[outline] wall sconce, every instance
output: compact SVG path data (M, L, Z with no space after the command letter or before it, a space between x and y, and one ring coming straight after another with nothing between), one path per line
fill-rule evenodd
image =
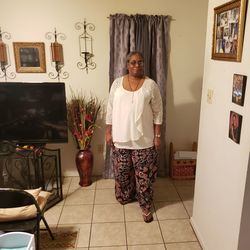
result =
M65 40L66 38L65 34L61 33L57 33L55 28L55 30L54 33L50 32L47 32L46 34L46 38L50 40L53 36L55 40L55 41L51 43L50 47L51 51L51 57L52 65L54 66L57 73L56 74L52 72L51 72L48 74L51 79L56 79L57 77L59 82L60 82L60 78L65 79L66 79L69 77L69 73L65 71L63 73L62 68L64 67L64 63L63 50L62 44L58 43L57 39L58 37L62 40Z
M84 62L79 62L77 63L77 67L80 69L85 69L88 74L88 69L95 69L96 67L96 63L93 62L93 56L94 58L93 49L93 39L91 35L87 32L87 29L91 30L89 31L93 31L96 29L95 28L94 24L90 23L87 23L85 19L84 22L84 23L79 22L75 24L75 28L78 30L80 30L83 26L83 33L79 35L79 40L80 56L83 58Z
M12 79L14 79L16 76L14 72L11 72L11 73L7 75L7 68L11 65L7 63L10 61L8 59L8 53L7 46L2 40L2 36L4 35L7 40L8 38L8 41L11 37L10 33L6 32L2 32L0 27L0 66L1 70L0 74L0 78L5 78L5 81L7 81L7 78Z

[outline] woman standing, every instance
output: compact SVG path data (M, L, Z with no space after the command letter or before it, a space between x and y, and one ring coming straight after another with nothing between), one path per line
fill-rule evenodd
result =
M127 64L128 74L116 79L113 83L111 88L107 107L106 124L106 142L112 146L112 162L114 167L115 185L115 192L116 198L122 205L137 199L142 210L143 218L145 222L150 222L154 219L151 212L153 197L153 193L152 184L156 178L157 170L157 150L160 146L160 128L162 121L162 102L160 92L157 84L151 79L144 75L143 63L144 63L142 54L138 52L131 52L127 57Z

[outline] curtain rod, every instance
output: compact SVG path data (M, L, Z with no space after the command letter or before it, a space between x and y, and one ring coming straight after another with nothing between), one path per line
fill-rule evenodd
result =
M172 16L166 15L169 17L170 21L175 21L177 20L172 17ZM109 15L107 18L108 19L110 19ZM141 15L143 15L142 13ZM156 14L156 16L157 16L157 15Z

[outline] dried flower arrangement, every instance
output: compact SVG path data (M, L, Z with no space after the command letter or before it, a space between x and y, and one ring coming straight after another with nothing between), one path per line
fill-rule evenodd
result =
M94 131L97 126L96 124L96 120L101 108L101 101L98 100L98 98L93 96L87 97L81 93L77 95L72 92L71 100L67 101L67 105L68 125L71 132L76 142L78 149L84 150L89 148Z

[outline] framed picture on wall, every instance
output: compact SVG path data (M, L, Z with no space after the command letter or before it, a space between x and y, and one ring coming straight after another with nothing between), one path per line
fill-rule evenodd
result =
M21 73L44 73L46 72L45 51L45 47L44 43L40 42L14 42L13 44L15 59L16 68L16 72Z
M245 91L246 86L247 76L238 74L234 74L233 76L233 80L232 97L232 102L242 106L244 105L244 101Z
M241 61L243 43L244 29L245 18L246 8L246 0L234 0L214 8L214 24L213 31L212 54L212 59L218 60L233 61Z
M229 138L233 140L235 142L239 144L240 142L241 129L242 121L242 116L239 114L233 111L230 111L229 126Z

